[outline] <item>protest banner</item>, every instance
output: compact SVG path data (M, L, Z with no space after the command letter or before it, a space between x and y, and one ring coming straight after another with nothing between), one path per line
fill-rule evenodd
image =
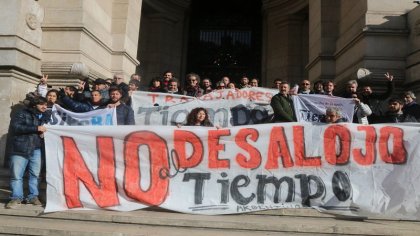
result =
M420 220L419 199L420 185L416 183L420 176L419 139L420 126L386 125L374 125L366 126L347 123L343 124L323 125L308 123L278 123L217 129L204 127L140 126L81 127L75 126L49 126L45 134L47 174L47 203L45 211L50 212L71 209L102 209L128 211L151 206L157 206L176 211L200 214L228 214L280 208L312 207L340 214L363 216L377 216Z
M117 125L116 112L116 108L107 108L95 110L89 112L77 113L67 110L56 104L52 108L52 113L51 120L48 125L78 126L90 126Z
M308 122L321 123L322 120L325 119L326 109L330 107L331 108L337 108L340 112L343 118L343 120L351 123L353 119L354 110L355 102L350 98L346 98L330 96L323 95L307 94L300 94L297 96L292 96L293 99L296 116L298 122Z
M137 125L170 125L185 124L187 115L190 111L197 107L202 107L206 108L209 114L210 121L214 124L223 127L228 127L241 125L265 123L272 117L273 111L270 105L271 97L276 94L278 90L262 88L245 88L247 89L234 90L228 89L216 90L210 93L197 98L179 95L175 95L162 93L138 92L133 93L132 98L132 105L135 115L135 121Z

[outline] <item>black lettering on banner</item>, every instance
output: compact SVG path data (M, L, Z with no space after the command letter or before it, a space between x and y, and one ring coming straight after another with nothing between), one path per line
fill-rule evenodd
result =
M243 205L247 205L249 203L255 198L255 194L253 192L250 197L245 197L239 192L239 188L241 187L245 187L249 185L250 181L249 177L245 175L237 175L233 180L230 189L231 195L234 200L239 204ZM243 179L244 183L243 184L239 184L240 180L241 182Z
M248 108L241 104L231 108L231 112L232 116L230 123L234 126L243 125L249 124L250 118L250 111Z
M52 111L51 119L50 120L49 124L52 125L57 125L58 121L59 114L58 113L55 109L54 111Z
M191 179L195 180L194 200L194 203L197 204L202 204L202 202L204 195L203 188L204 182L205 180L209 180L211 175L210 173L188 173L184 174L183 182L187 182Z
M352 195L352 188L349 177L348 177L347 173L340 171L336 171L333 176L332 181L332 186L333 192L337 199L341 201L345 201L349 199Z
M215 111L213 109L209 108L207 108L208 113L209 117L210 120L215 124L214 120L215 116L219 113L222 113L223 115L223 119L219 119L223 121L223 123L219 124L219 125L223 127L227 127L228 125L228 119L229 113L228 115L228 110L224 108L220 108Z
M229 179L220 179L216 182L221 184L221 198L220 202L223 203L227 203L229 200ZM228 177L226 176L228 175L224 172L222 172L221 175L224 178Z
M175 125L180 123L184 123L185 122L187 117L189 113L189 111L187 110L179 110L175 112L174 113L172 116L171 121L171 125ZM178 116L181 116L179 115L184 115L184 119L182 120L178 120Z
M159 107L149 107L151 108L145 107L139 107L137 113L137 114L141 115L139 114L145 113L145 121L144 125L150 125L150 121L152 113L156 111L159 111Z
M300 179L300 187L301 191L302 205L310 207L310 200L318 198L324 195L325 193L325 185L320 177L319 177L312 175L299 174L294 177ZM316 185L316 192L313 194L311 194L311 182L314 182Z
M268 120L267 120L269 116L268 113L268 111L261 106L257 106L251 110L251 118L253 122L253 124L258 124L268 122Z
M309 110L305 110L303 109L301 110L300 111L301 116L300 114L302 120L309 122L319 122L324 119L325 119L325 115L323 114L317 114L313 113Z
M265 188L267 184L273 184L275 188L275 190L273 202L275 203L279 203L279 199L281 195L281 185L283 182L287 183L288 188L288 192L286 200L286 202L292 202L294 199L294 195L295 189L294 180L291 178L286 176L279 179L274 176L267 177L267 175L257 175L258 182L257 193L257 202L260 204L264 204L265 200L266 193Z

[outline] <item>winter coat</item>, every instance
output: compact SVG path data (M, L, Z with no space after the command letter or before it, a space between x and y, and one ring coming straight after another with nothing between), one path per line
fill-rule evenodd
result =
M51 117L51 112L49 111L41 113L34 108L24 108L16 113L14 117L11 120L11 125L12 145L10 155L18 155L27 158L32 155L35 149L39 149L43 147L43 139L38 131L38 126L48 123Z
M296 121L296 117L295 112L293 106L293 102L290 96L285 97L279 93L272 97L270 105L271 105L274 111L274 121L277 122L294 122Z

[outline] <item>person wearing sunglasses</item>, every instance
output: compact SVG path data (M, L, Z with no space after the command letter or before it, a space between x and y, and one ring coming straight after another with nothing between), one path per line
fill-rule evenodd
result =
M199 97L203 95L204 93L203 89L201 89L199 85L200 83L200 76L197 74L193 73L189 73L186 77L184 92L184 95L195 97Z
M303 80L300 85L300 87L298 93L301 94L314 94L314 93L311 89L311 84L309 80Z

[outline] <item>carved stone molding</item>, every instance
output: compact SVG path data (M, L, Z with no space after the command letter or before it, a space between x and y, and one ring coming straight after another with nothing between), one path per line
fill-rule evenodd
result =
M27 26L32 30L36 30L39 26L39 22L36 15L31 13L27 13L29 14L26 14L26 18L25 18Z

